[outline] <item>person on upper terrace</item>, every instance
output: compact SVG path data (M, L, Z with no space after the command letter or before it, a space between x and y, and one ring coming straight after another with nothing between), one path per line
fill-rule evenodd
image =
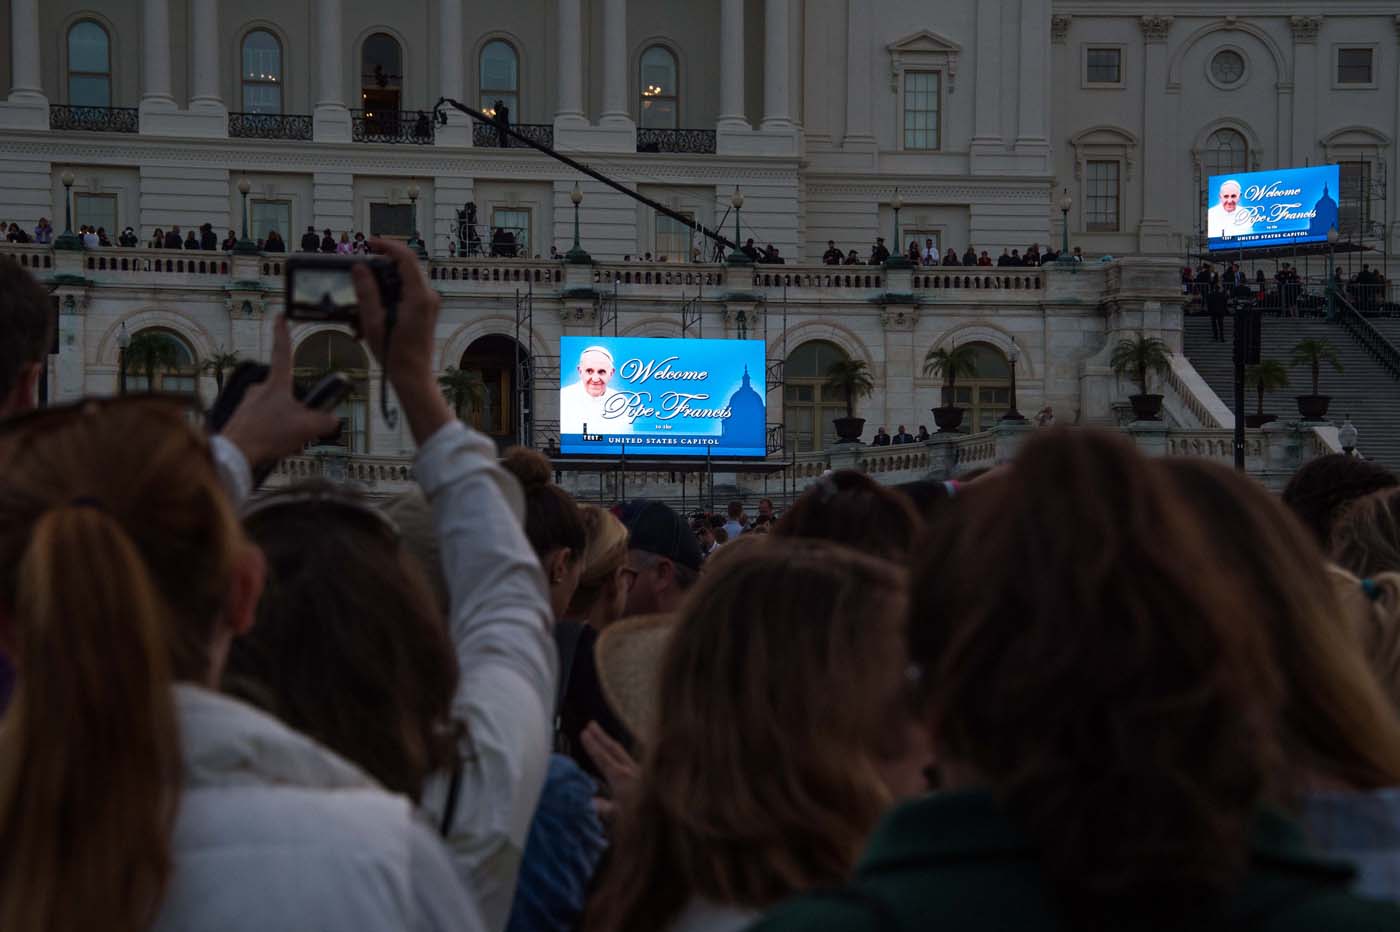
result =
M827 248L822 257L822 263L829 265L841 265L844 257L842 251L835 245L834 240L829 240Z

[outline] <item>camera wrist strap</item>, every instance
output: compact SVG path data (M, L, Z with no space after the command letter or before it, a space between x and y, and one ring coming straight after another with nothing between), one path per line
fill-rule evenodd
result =
M383 357L386 363L386 368L381 381L381 413L387 426L391 429L397 428L398 414L397 409L391 410L387 402L387 391L389 380L387 370L387 361L389 360L392 335L397 319L398 306L396 302L385 307Z

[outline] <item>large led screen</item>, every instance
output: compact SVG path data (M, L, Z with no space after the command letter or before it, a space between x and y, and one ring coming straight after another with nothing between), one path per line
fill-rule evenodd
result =
M1338 224L1339 166L1333 165L1209 176L1207 188L1207 236L1209 250L1254 248L1326 241L1327 231Z
M565 337L561 338L560 447L563 454L662 456L762 457L766 455L765 343L761 340L681 339L626 337Z

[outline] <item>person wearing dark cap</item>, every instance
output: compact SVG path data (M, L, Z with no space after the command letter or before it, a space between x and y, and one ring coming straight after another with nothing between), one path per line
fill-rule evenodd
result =
M663 502L652 500L637 500L620 507L618 516L629 529L628 567L632 570L633 579L628 595L624 616L670 612L676 609L683 595L697 580L703 557L698 541L683 518Z

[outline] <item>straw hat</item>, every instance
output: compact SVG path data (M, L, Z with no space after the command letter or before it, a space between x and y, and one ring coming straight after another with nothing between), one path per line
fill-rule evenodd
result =
M635 737L642 740L654 730L661 665L675 628L676 617L668 614L654 614L628 618L609 625L600 634L595 647L596 666L604 694L609 704Z

